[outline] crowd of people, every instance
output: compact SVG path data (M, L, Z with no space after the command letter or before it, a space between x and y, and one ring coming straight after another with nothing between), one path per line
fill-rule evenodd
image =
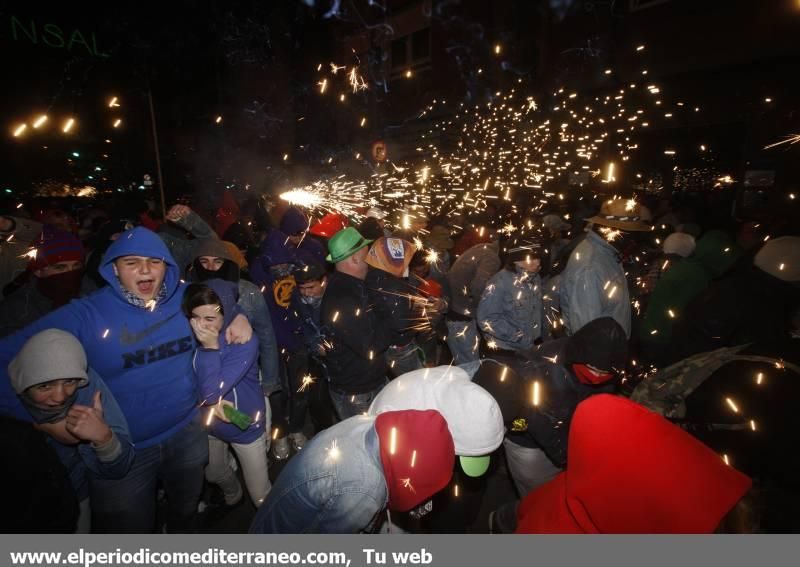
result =
M251 533L350 533L468 531L499 533L685 533L798 531L793 509L800 500L797 459L791 450L799 426L791 405L800 372L800 239L794 227L742 221L706 222L690 207L673 201L607 196L524 211L490 207L480 213L431 216L417 207L392 215L368 202L353 216L263 200L248 209L226 192L222 208L208 214L177 203L161 219L153 212L116 218L100 208L77 217L67 208L0 216L0 435L12 501L25 502L7 531L101 533L193 532L202 529L208 510L252 505ZM515 496L502 499L486 488L491 475L507 475ZM480 510L490 510L487 522L476 521Z

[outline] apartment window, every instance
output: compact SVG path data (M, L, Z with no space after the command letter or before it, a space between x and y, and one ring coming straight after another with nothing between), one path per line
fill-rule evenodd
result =
M417 61L429 58L430 56L430 27L413 33L411 36L411 45L412 61Z
M391 67L395 71L412 67L418 67L422 64L427 63L430 59L430 28L424 28L413 33L393 40L391 43Z
M391 42L391 57L392 67L398 67L406 65L408 62L408 37L404 37L402 38L396 39Z

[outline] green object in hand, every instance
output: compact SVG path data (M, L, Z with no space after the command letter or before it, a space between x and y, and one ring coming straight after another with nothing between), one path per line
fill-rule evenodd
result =
M253 422L252 418L246 414L238 410L232 406L227 404L223 406L224 414L228 420L242 430L246 430Z

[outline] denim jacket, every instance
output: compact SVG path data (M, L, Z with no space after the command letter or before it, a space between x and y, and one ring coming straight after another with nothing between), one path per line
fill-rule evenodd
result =
M543 332L542 285L539 275L503 269L492 277L483 292L477 311L478 326L487 341L494 341L498 348L506 350L530 349Z
M239 279L239 298L237 303L241 307L248 319L253 329L254 334L258 337L259 349L259 358L260 380L265 393L271 393L280 389L279 359L276 339L267 305L261 292L257 285L249 281Z
M321 302L316 306L303 303L299 288L295 288L292 295L290 307L297 315L301 320L303 340L306 348L311 356L318 358L320 349L324 349L324 345L327 335L327 331L321 322Z
M626 336L630 337L631 327L631 309L629 293L624 271L619 259L617 251L599 235L590 230L585 238L573 251L564 270L561 274L558 291L560 302L562 318L569 334L573 334L587 323L600 317L607 316L614 318L625 330Z
M257 512L250 529L250 533L349 533L370 532L374 530L382 512L388 504L388 491L380 458L379 441L374 425L375 416L355 416L317 434L284 468L266 499Z

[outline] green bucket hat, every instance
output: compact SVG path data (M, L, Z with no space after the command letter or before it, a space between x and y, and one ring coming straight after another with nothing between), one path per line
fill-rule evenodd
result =
M331 237L328 243L329 253L325 260L332 263L337 263L346 259L362 248L366 247L374 241L366 239L353 227L348 227L341 230Z

